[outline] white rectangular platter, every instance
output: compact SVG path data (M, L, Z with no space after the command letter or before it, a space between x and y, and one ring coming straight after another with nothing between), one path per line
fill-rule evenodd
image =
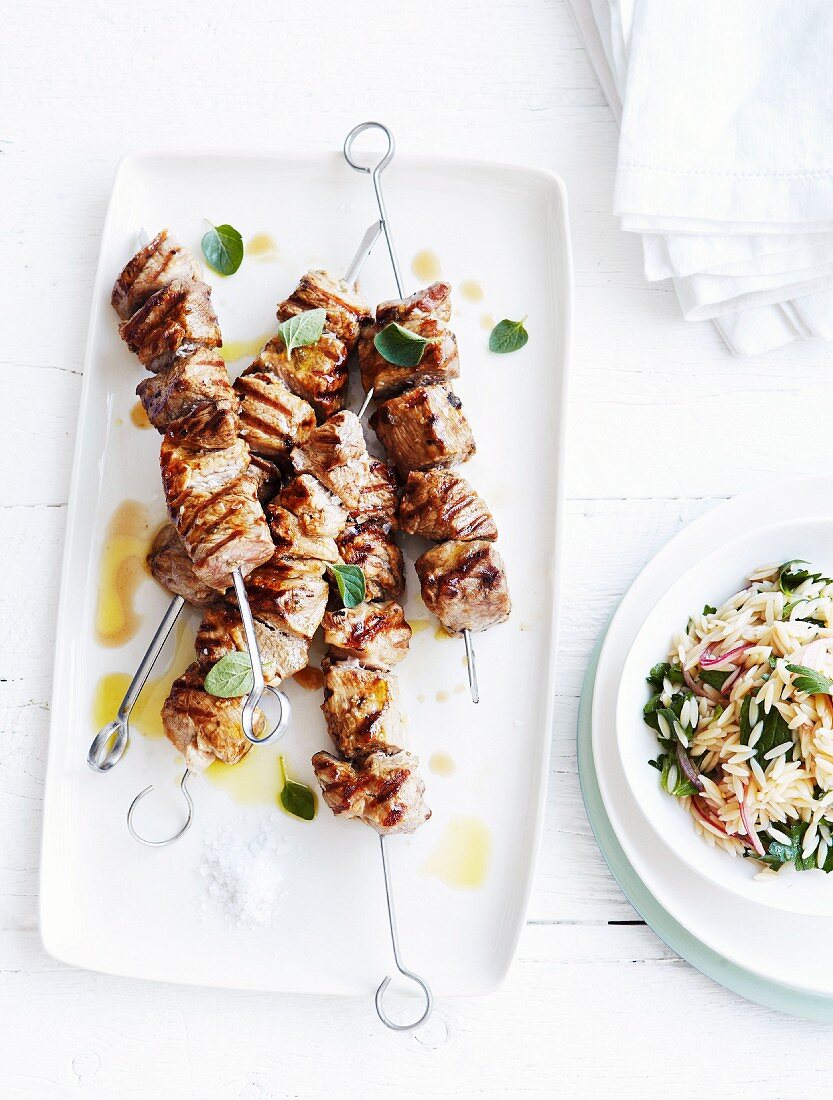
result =
M147 803L160 831L176 820L181 759L167 742L135 733L119 766L105 776L89 771L84 758L93 733L92 702L103 674L133 671L170 598L148 576L137 592L140 631L120 648L103 648L94 638L99 565L108 521L127 498L146 504L155 524L164 521L156 432L136 428L130 417L142 368L120 340L108 296L115 276L137 246L137 230L167 227L197 255L206 220L237 226L246 241L263 232L275 238L277 255L246 258L238 274L226 279L208 273L225 342L246 342L275 333L275 307L308 268L344 269L376 212L370 182L335 155L319 157L187 155L136 155L119 168L104 231L93 301L62 578L42 852L40 915L44 947L62 961L106 972L176 982L277 991L355 994L371 991L392 966L377 836L363 824L336 820L323 804L312 824L298 821L277 808L277 747L251 750L272 801L243 802L204 775L191 782L197 815L190 833L169 849L142 848L126 832L125 811L140 787L158 783ZM546 790L554 683L565 402L572 284L565 192L559 179L545 172L469 162L398 156L384 175L389 214L409 290L421 282L410 270L413 256L430 249L454 287L474 279L484 292L478 303L455 292L453 324L461 351L461 377L456 385L477 439L478 452L463 470L495 514L514 603L510 621L476 637L481 705L469 701L462 642L438 637L421 600L411 561L425 547L408 542L408 620L419 623L408 658L398 667L410 747L420 757L433 817L418 833L389 841L403 956L442 996L492 990L509 967L525 915L539 843ZM208 888L204 862L222 837L242 849L267 837L282 873L279 899L268 922L236 921ZM330 747L317 693L289 681L294 724L281 745L294 778L314 786L311 753ZM489 319L524 317L531 335L526 349L503 357L488 352ZM361 277L370 304L397 295L384 242L379 242ZM458 858L481 860L481 884L467 887L443 869L466 830L478 836L477 852L462 850ZM429 766L434 753L452 757L455 770L443 775ZM155 670L164 672L174 661L173 636ZM180 652L175 674L192 659Z

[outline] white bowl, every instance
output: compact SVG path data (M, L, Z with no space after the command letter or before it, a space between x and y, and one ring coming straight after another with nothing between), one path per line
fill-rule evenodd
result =
M755 877L761 866L751 859L736 857L705 842L696 831L690 815L660 787L658 772L647 763L658 754L655 733L643 722L642 709L651 692L645 679L650 667L666 658L672 634L684 627L690 614L707 604L718 605L744 586L745 575L762 565L802 557L827 574L833 576L833 518L797 518L782 522L769 522L747 530L714 551L704 544L699 561L691 545L680 556L678 578L651 604L654 594L644 602L648 612L639 627L623 665L616 701L616 744L625 778L638 807L657 838L657 859L663 858L662 848L669 848L693 870L716 885L756 903L786 911L815 916L833 916L833 876L819 871L788 872L762 880ZM650 591L651 563L636 582L646 594ZM769 499L773 510L780 495L775 491ZM631 602L626 614L639 613Z

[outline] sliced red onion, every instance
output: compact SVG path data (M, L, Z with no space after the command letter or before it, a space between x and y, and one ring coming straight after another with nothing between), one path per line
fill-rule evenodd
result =
M722 702L722 697L720 693L708 685L697 683L687 670L683 667L681 670L686 684L689 688L696 696L707 699L712 702L717 703Z
M699 659L699 663L702 668L709 668L726 663L729 663L753 647L753 643L747 643L737 646L728 652L717 655L713 653L714 647L717 643L713 643L704 650Z
M755 852L762 857L766 854L759 837L751 823L746 801L742 799L739 803L740 814L750 843Z
M675 746L676 755L679 765L682 771L693 785L700 791L704 791L704 785L700 774L687 754L683 749L680 743L676 741Z
M711 825L719 831L729 838L740 840L746 847L754 848L752 842L746 837L739 834L730 832L722 821L713 814L710 809L699 796L692 796L692 804L701 820Z

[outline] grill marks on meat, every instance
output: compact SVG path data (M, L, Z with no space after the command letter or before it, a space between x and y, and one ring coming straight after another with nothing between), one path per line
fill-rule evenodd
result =
M371 604L363 603L354 608L345 608L327 613L323 618L324 640L329 647L328 656L337 659L355 659L368 668L388 671L403 659L408 651L412 631L405 619L402 607L393 600Z
M403 531L436 541L451 540L483 540L494 541L498 535L496 524L486 505L466 479L453 472L435 471L414 471L409 473L399 510L399 523Z
M383 326L393 322L404 324L427 317L431 317L446 324L451 320L451 285L443 281L438 281L403 299L385 300L376 307L376 322Z
M316 424L315 412L307 402L294 394L277 376L264 372L247 373L236 380L233 388L240 402L240 435L244 437L252 452L279 460L286 460L294 444L303 441Z
M400 751L404 734L400 703L398 681L393 674L364 668L353 663L324 661L324 700L322 708L330 735L340 754L348 759L355 761L377 751L390 753Z
M233 651L247 652L244 627L237 607L224 603L206 610L196 636L195 645L199 665L204 675L222 658ZM266 683L278 683L305 667L308 662L308 642L299 636L255 620L255 630Z
M311 639L322 622L329 594L329 586L324 576L324 562L315 560L276 555L266 564L261 566L249 575L246 588L253 615L274 628L290 631L307 640Z
M386 523L382 520L372 518L362 523L347 527L336 541L343 563L362 567L365 576L367 600L388 600L401 595L405 588L404 566L402 553L392 536Z
M155 580L171 594L180 596L190 603L199 606L210 606L220 599L218 592L201 581L194 571L191 560L183 543L172 524L166 523L156 534L146 561Z
M189 251L184 247L164 228L156 237L134 255L117 278L111 297L112 306L121 320L126 320L157 291L170 282L200 280L202 276L200 265Z
M319 480L309 474L301 474L288 482L279 492L277 504L286 509L295 515L305 536L313 538L322 537L335 539L343 530L347 521L347 514L336 496L323 486Z
M434 613L449 633L459 635L466 629L479 632L504 621L510 615L511 605L505 568L499 553L493 543L481 540L467 541L448 541L431 548L417 559L415 567L421 583L423 602Z
M360 422L354 413L343 410L312 431L304 442L292 450L290 457L293 469L298 473L310 473L337 497L350 513L361 509L363 490L372 481L371 466Z
M250 455L244 441L237 439L232 446L221 450L199 451L179 446L167 435L163 440L160 457L162 477L170 517L187 549L197 575L204 583L222 592L232 584L231 571L238 565L244 576L268 560L275 552L257 495L257 480L246 476Z
M232 765L238 763L251 747L241 728L243 699L225 699L210 695L203 688L204 677L196 661L173 683L171 692L163 706L162 719L166 735L171 742L184 756L188 767L196 771L203 770L217 759ZM259 709L255 714L253 723L255 735L260 736L265 726L264 716Z
M225 447L232 443L236 434L235 414L237 407L237 399L230 383L223 358L215 349L195 348L190 355L175 359L166 370L141 380L136 390L150 421L157 430L163 433L171 429L182 439L187 439L192 445ZM211 442L199 434L199 420L190 418L198 412L209 415L214 409L221 410L226 414L221 418L224 435L212 437L218 442Z
M320 421L331 416L343 407L344 391L348 381L347 354L343 344L333 333L325 331L315 345L297 347L288 355L282 335L278 334L269 341L243 375L269 373L279 378L290 391L310 404Z
M370 424L396 467L403 475L412 470L423 470L452 466L466 461L475 451L474 438L458 397L451 391L441 385L417 387L388 400L377 408L370 420Z
M277 312L278 320L282 322L299 313L318 308L324 308L327 313L326 328L343 344L346 356L354 349L358 338L360 322L370 316L368 305L355 286L344 281L334 279L324 271L314 270L305 274L290 297L278 305Z
M187 281L177 280L161 287L127 320L120 323L119 330L124 340L146 368L155 373L168 367L177 356L186 354L198 346L210 349L221 347L222 340L216 316L210 302L210 288L204 283L195 280Z
M369 456L370 465L369 478L361 493L360 505L350 516L351 521L360 522L369 518L375 518L395 526L397 521L398 496L397 491L397 481L394 469L391 465L379 459Z
M411 833L431 817L431 812L424 803L424 783L418 772L418 759L404 750L391 755L380 752L372 753L357 765L338 759L326 752L318 752L311 759L324 799L336 815L360 819L381 833Z
M318 559L323 562L335 563L339 561L339 550L334 539L322 535L310 536L306 534L298 517L284 507L276 500L267 507L267 514L271 535L278 554L290 557Z

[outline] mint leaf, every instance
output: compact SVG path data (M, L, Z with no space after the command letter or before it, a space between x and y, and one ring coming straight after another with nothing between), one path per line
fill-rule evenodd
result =
M365 576L361 567L354 565L335 564L326 566L335 579L344 608L354 608L364 601L366 596L366 589Z
M209 671L204 682L204 688L207 693L222 698L236 698L248 694L252 689L253 684L252 667L248 653L235 650L221 658Z
M319 341L323 333L327 314L322 307L296 314L280 324L278 330L285 344L287 354L289 358L294 348L314 345Z
M233 227L227 224L213 226L206 232L201 241L202 252L209 267L216 272L224 276L229 276L235 273L241 265L244 254L244 247L241 234Z
M492 330L489 340L489 349L493 352L499 354L507 354L518 350L525 346L528 341L529 337L524 325L525 317L518 322L503 318Z
M795 675L793 685L796 689L809 695L824 694L829 695L833 694L833 680L816 670L800 665L787 664L787 669Z
M374 346L381 356L387 361L395 365L408 368L417 366L422 358L429 340L393 322L379 331L374 338Z

